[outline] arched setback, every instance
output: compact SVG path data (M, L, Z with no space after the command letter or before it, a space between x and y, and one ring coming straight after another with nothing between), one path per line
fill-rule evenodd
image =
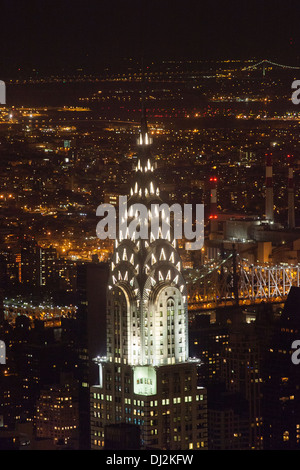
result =
M160 365L180 363L188 360L188 341L187 308L182 294L177 287L170 285L164 285L157 293L153 300L149 299L148 303L147 314L144 319L144 340L145 362L152 365Z
M140 327L139 300L134 297L128 287L127 283L120 282L110 291L108 299L107 324L107 356L111 361L113 357L116 362L121 362L125 364L139 364L141 360L141 344Z

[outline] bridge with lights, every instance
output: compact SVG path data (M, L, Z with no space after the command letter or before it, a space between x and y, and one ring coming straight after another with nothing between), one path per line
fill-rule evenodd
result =
M287 70L300 70L300 66L294 66L282 64L266 59L265 59L258 62L248 66L243 67L241 71L251 71L259 69L261 66L263 75L265 75L266 71L266 69L272 67L276 67Z
M239 305L244 306L263 302L281 303L285 301L291 287L294 286L300 287L300 264L294 265L281 264L277 265L268 264L254 265L239 257L238 255L231 254L225 259L215 260L202 266L198 269L189 269L185 270L185 276L188 288L188 300L189 310L203 310L232 305Z

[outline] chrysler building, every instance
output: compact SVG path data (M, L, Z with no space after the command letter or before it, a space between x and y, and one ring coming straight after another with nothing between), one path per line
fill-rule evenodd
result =
M151 153L152 140L149 134L144 104L142 102L142 118L137 144L137 158L126 210L118 228L108 281L106 326L107 344L107 353L105 357L97 357L95 361L99 368L99 383L91 387L91 449L104 449L106 425L123 423L139 425L141 433L141 449L207 449L207 417L206 390L198 384L197 370L200 362L189 357L188 330L187 288L182 272L182 263L175 244L173 219L169 213L164 211L159 189L154 176L154 163ZM142 217L137 208L140 203L147 208L146 218ZM128 222L136 220L136 230L131 234L128 230ZM147 228L147 238L138 235ZM155 216L159 224L153 224ZM160 227L153 232L152 226ZM164 221L164 232L161 226Z

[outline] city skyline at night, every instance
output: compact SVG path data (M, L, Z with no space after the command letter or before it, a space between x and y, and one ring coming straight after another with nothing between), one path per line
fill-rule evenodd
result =
M1 1L0 98L0 450L96 450L106 464L115 463L124 455L137 456L136 465L159 463L161 457L188 453L195 465L203 450L295 450L300 448L299 379L297 353L300 307L300 106L298 102L300 71L300 39L297 21L299 6L292 1L187 2L175 1L45 1ZM115 225L104 225L107 207L112 212Z

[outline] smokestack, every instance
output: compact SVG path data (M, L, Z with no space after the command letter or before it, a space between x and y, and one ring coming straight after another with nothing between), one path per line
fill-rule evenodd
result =
M272 155L273 154L270 153L266 154L266 183L265 204L265 218L271 222L274 222L274 211L273 190L273 172L272 159Z
M218 230L218 226L217 203L217 178L215 177L211 177L210 180L210 213L209 217L210 221L210 232L215 234Z
M293 171L292 158L289 154L288 157L289 161L288 174L288 228L295 228L295 214L294 195L294 184Z

